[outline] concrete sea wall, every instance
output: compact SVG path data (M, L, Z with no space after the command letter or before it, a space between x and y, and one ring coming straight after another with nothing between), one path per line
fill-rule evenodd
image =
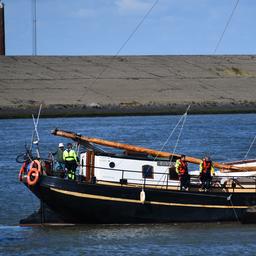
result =
M149 114L179 114L184 112L187 106L191 105L190 113L241 113L256 112L256 56L121 56L117 57L105 56L40 56L36 57L26 56L0 56L0 118L23 117L28 117L37 112L39 105L43 104L42 116L83 116L106 115Z

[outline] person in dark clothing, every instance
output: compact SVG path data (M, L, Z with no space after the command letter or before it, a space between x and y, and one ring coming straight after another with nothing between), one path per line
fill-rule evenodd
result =
M202 186L201 188L206 191L210 189L212 179L212 175L214 175L214 167L212 162L210 158L211 157L205 157L200 164L200 179Z
M190 185L190 175L188 173L188 168L187 161L185 159L185 155L181 155L181 158L176 160L176 171L179 177L180 183L180 190L188 190Z
M55 170L62 173L60 175L61 177L63 176L64 178L65 166L65 162L63 158L64 149L64 145L63 143L59 143L57 151L51 154L55 157L56 161Z

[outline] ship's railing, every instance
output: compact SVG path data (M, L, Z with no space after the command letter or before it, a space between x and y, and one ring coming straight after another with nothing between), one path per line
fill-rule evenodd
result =
M172 185L177 187L180 184L178 176L173 169L166 172L160 172L154 171L154 175L161 175L161 180L159 180L148 178L143 178L141 170L134 170L124 169L126 170L115 168L110 168L95 166L82 165L79 167L92 167L103 172L116 172L121 173L121 179L114 181L123 184L140 184L155 185L167 188ZM212 176L211 186L216 188L220 187L225 188L234 188L232 189L238 188L245 189L249 187L256 189L256 176L239 176L235 174L232 176L227 176L219 175L221 176L216 175ZM190 182L191 186L198 186L201 184L199 175L190 175ZM127 177L127 174L140 174L141 178L137 178ZM99 181L107 181L103 179L103 180L97 179Z
M179 180L174 168L169 168L167 172L160 172L154 171L154 176L160 175L162 179L142 178L142 170L137 170L112 168L102 167L93 165L88 165L82 164L77 169L76 174L76 179L80 182L87 180L85 176L79 171L83 168L93 168L93 169L101 172L105 172L120 173L115 177L120 177L120 179L112 180L113 182L117 182L121 184L134 184L159 186L163 188L165 187L167 188L170 186L175 186L178 188L180 184ZM234 176L223 176L213 175L211 183L211 187L219 188L229 188L233 189L238 188L242 189L251 188L256 188L256 176L237 176L234 172ZM48 161L46 160L48 167L46 174L50 176L58 176L56 177L66 178L66 170L56 170L54 162ZM190 175L190 187L197 187L201 184L199 175ZM111 181L111 180L101 179L97 177L91 177L93 182L102 181ZM140 179L137 175L141 175ZM134 177L131 176L134 175Z

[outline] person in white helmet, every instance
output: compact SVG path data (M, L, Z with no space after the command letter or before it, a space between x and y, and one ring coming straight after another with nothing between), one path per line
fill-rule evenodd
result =
M57 162L55 168L58 171L60 171L64 173L65 167L65 162L63 158L64 149L64 145L63 143L59 143L58 148L56 152L52 153L53 157L54 155Z

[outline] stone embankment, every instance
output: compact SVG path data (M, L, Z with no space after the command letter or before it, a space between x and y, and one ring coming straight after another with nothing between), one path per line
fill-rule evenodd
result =
M36 113L40 104L43 104L42 116L78 116L144 114L183 114L187 106L191 104L190 113L241 113L256 112L256 56L122 56L118 57L104 56L91 56L77 57L65 56L57 57L53 56L49 57L0 56L0 118L23 117L30 117L32 113Z

